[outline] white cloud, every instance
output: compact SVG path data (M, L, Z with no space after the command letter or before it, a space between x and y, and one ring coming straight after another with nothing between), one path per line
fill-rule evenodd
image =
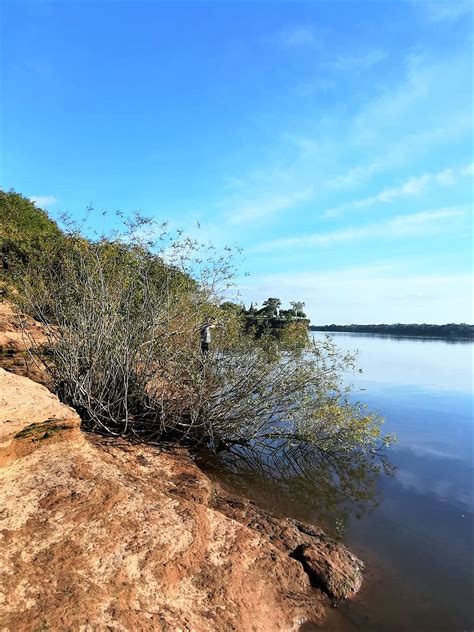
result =
M274 213L297 208L294 192L311 189L319 199L318 207L329 217L354 209L392 202L400 198L419 195L432 186L452 186L459 173L444 170L437 174L423 173L396 186L387 186L367 196L339 205L340 197L332 202L330 193L355 187L386 171L393 178L398 169L429 164L433 155L440 155L452 143L467 142L472 128L472 117L468 114L472 98L466 78L471 68L471 59L463 53L453 55L432 58L410 55L401 61L403 75L399 80L374 84L370 97L362 102L348 118L326 112L316 116L296 116L293 125L286 123L283 129L265 127L268 121L262 123L267 138L273 139L265 148L264 157L260 165L244 160L250 169L230 175L231 189L227 188L215 205L223 211L225 221L235 225L260 217L269 219ZM466 168L461 171L460 178L469 175ZM317 84L322 78L315 74L314 80Z
M273 194L258 197L240 202L227 215L228 222L232 224L243 224L265 219L272 216L281 211L290 209L303 202L310 200L312 196L312 189L308 187L299 191L294 191L289 193Z
M415 230L417 233L418 230L425 231L429 225L438 225L446 220L450 220L457 217L464 217L470 208L470 204L466 206L440 209L435 211L426 211L408 215L398 216L386 222L386 233L393 235L403 235L408 234Z
M474 162L467 165L461 170L461 172L462 176L471 177L473 177L474 175Z
M379 154L371 161L348 168L344 173L329 178L325 184L327 188L341 190L356 187L368 180L375 174L406 164L407 157L414 158L420 154L429 150L433 147L438 147L456 140L470 133L472 129L472 116L460 113L453 114L451 120L445 122L441 125L420 131L418 130L412 133L404 134L395 141L391 142L382 154ZM468 175L468 170L473 167L469 166L463 170L462 175Z
M49 196L31 196L30 199L33 202L40 208L52 206L58 202L57 198L51 195L47 195Z
M467 79L472 73L471 43L456 54L430 58L425 50L421 49L416 53L409 54L400 61L404 74L403 80L395 84L391 82L376 84L373 98L362 106L352 121L350 141L365 145L369 144L379 148L381 139L396 139L403 135L429 132L433 129L447 127L458 121L458 117L466 118L466 111L471 108L472 97L470 83Z
M290 48L304 47L313 46L318 42L313 28L305 25L303 26L298 26L287 28L279 33L279 40L283 46Z
M346 211L369 207L378 204L390 203L399 198L407 197L417 195L426 190L427 186L453 186L460 180L467 177L472 177L473 173L472 164L459 168L448 168L436 173L427 173L414 177L410 178L398 186L384 189L373 195L363 198L351 201L326 210L323 214L324 217L335 217L340 215Z
M316 141L310 138L294 134L285 134L285 140L289 143L291 147L295 147L302 156L314 156L317 152L321 150L320 144Z
M420 3L425 9L430 20L438 22L445 21L452 22L469 15L472 15L472 5L471 0L437 0L433 2Z
M388 55L387 52L380 49L373 50L358 54L348 55L342 55L337 57L328 64L328 68L339 71L350 71L365 70L370 68L386 59Z
M421 212L413 214L397 216L387 221L364 226L307 235L299 237L279 239L260 244L253 248L253 252L267 252L279 249L289 248L331 245L335 243L348 242L368 238L395 238L412 235L427 235L441 229L445 230L447 226L446 221L450 220L448 227L452 228L456 227L451 223L453 219L465 216L471 206L467 206L445 208Z
M360 164L350 168L344 173L328 179L326 186L333 189L344 189L354 187L366 181L374 174L390 169L405 165L408 157L413 158L428 151L433 147L438 147L469 135L472 130L472 116L459 112L451 114L451 118L440 125L431 127L425 130L417 130L412 133L404 134L388 145L383 153L378 155L368 163ZM471 164L462 170L462 175L468 175Z
M350 168L343 174L329 178L326 184L327 187L333 189L345 189L353 187L368 179L381 168L381 162L377 159L366 164L354 166Z

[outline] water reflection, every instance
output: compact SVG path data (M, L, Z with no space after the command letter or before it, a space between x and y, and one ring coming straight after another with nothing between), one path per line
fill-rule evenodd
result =
M223 467L222 475L215 469L215 475L231 488L276 511L323 526L328 532L337 533L337 524L346 525L344 542L367 563L364 585L357 599L334 611L325 629L343 631L385 630L391 632L473 630L472 597L474 593L473 554L474 515L473 426L473 342L404 338L338 333L333 335L334 341L346 351L360 350L359 362L364 372L345 375L347 382L355 385L357 399L362 399L371 410L378 410L385 419L384 432L397 434L398 442L388 451L397 468L396 477L383 477L383 463L358 459L329 464L318 454L300 457L284 455L282 462L252 454L243 458L224 454L213 457L215 468ZM324 333L314 332L315 339L324 338ZM362 515L362 520L350 519Z
M338 332L312 332L314 335L318 336L322 334L331 336L344 337L375 339L383 339L395 341L414 341L423 343L428 345L432 342L440 341L449 345L468 345L473 343L472 338L465 338L426 336L412 335L414 336L374 333Z
M226 487L243 494L274 512L323 526L331 535L342 538L351 517L359 518L375 509L381 500L378 483L381 473L392 474L394 470L383 452L368 454L357 452L333 455L309 447L268 444L255 446L237 447L221 453L200 452L196 457L197 462L208 474L216 476Z
M398 339L387 335L381 336L370 334L360 335L345 333L330 334L335 343L345 351L353 352L358 349L358 366L363 370L362 375L356 372L346 375L347 382L366 388L373 393L375 384L381 385L384 389L398 386L435 390L440 394L448 392L473 394L473 354L474 346L472 341L450 341L428 338L420 340L406 337ZM313 332L313 338L319 340L325 337L321 332ZM385 395L378 400L379 405L385 404ZM383 416L386 416L383 408Z

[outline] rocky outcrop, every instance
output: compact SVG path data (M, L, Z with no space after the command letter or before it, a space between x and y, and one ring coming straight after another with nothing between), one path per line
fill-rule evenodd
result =
M4 463L15 455L19 456L30 451L40 439L51 438L61 430L61 436L65 436L64 430L75 431L75 435L79 436L80 426L80 418L72 409L62 404L47 388L28 379L11 373L0 368L0 463ZM70 432L66 435L69 439Z
M18 316L11 302L3 301L0 304L0 352L19 352L24 351L34 346L38 346L46 343L47 339L46 334L41 324L31 318L24 315Z
M210 481L184 451L167 452L151 446L138 445L81 433L79 417L46 389L28 379L0 370L0 628L3 632L44 630L262 631L297 630L304 621L321 623L333 599L352 594L359 584L361 565L344 547L308 525L270 516L248 501L231 497Z
M45 367L38 357L34 357L28 352L38 350L47 344L47 336L43 326L32 318L25 315L20 315L10 302L5 300L0 302L0 365L17 374L29 377L35 381L46 384L48 379Z
M232 497L221 489L215 497L214 506L225 514L251 529L263 534L276 547L301 563L308 575L312 585L320 589L332 599L334 604L343 599L351 598L361 588L363 563L345 547L318 528L289 518L277 517L258 507L250 500Z

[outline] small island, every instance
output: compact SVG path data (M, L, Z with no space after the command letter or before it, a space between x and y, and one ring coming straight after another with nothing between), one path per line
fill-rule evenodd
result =
M290 308L286 309L282 309L282 301L278 298L270 297L263 302L261 308L251 303L248 309L242 304L230 302L225 302L221 304L221 308L225 311L232 312L243 319L245 331L258 339L264 336L272 336L280 341L289 335L293 336L299 332L303 338L307 336L307 332L311 322L304 311L305 303L301 301L294 301L290 302Z

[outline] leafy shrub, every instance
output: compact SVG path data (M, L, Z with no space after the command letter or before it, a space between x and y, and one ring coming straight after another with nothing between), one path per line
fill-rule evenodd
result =
M111 239L87 240L77 233L66 235L53 256L29 267L22 286L23 308L41 321L49 333L49 352L46 363L61 399L78 410L87 426L94 430L152 441L167 439L204 443L214 448L270 442L317 446L321 452L350 454L354 450L371 452L380 444L380 419L349 400L349 393L342 383L342 373L353 367L354 359L338 350L329 339L316 344L297 323L282 342L269 335L256 339L245 331L245 323L239 310L219 307L233 274L233 253L216 254L194 240L170 237L139 218L126 232ZM211 352L203 356L198 331L209 316L217 318Z

